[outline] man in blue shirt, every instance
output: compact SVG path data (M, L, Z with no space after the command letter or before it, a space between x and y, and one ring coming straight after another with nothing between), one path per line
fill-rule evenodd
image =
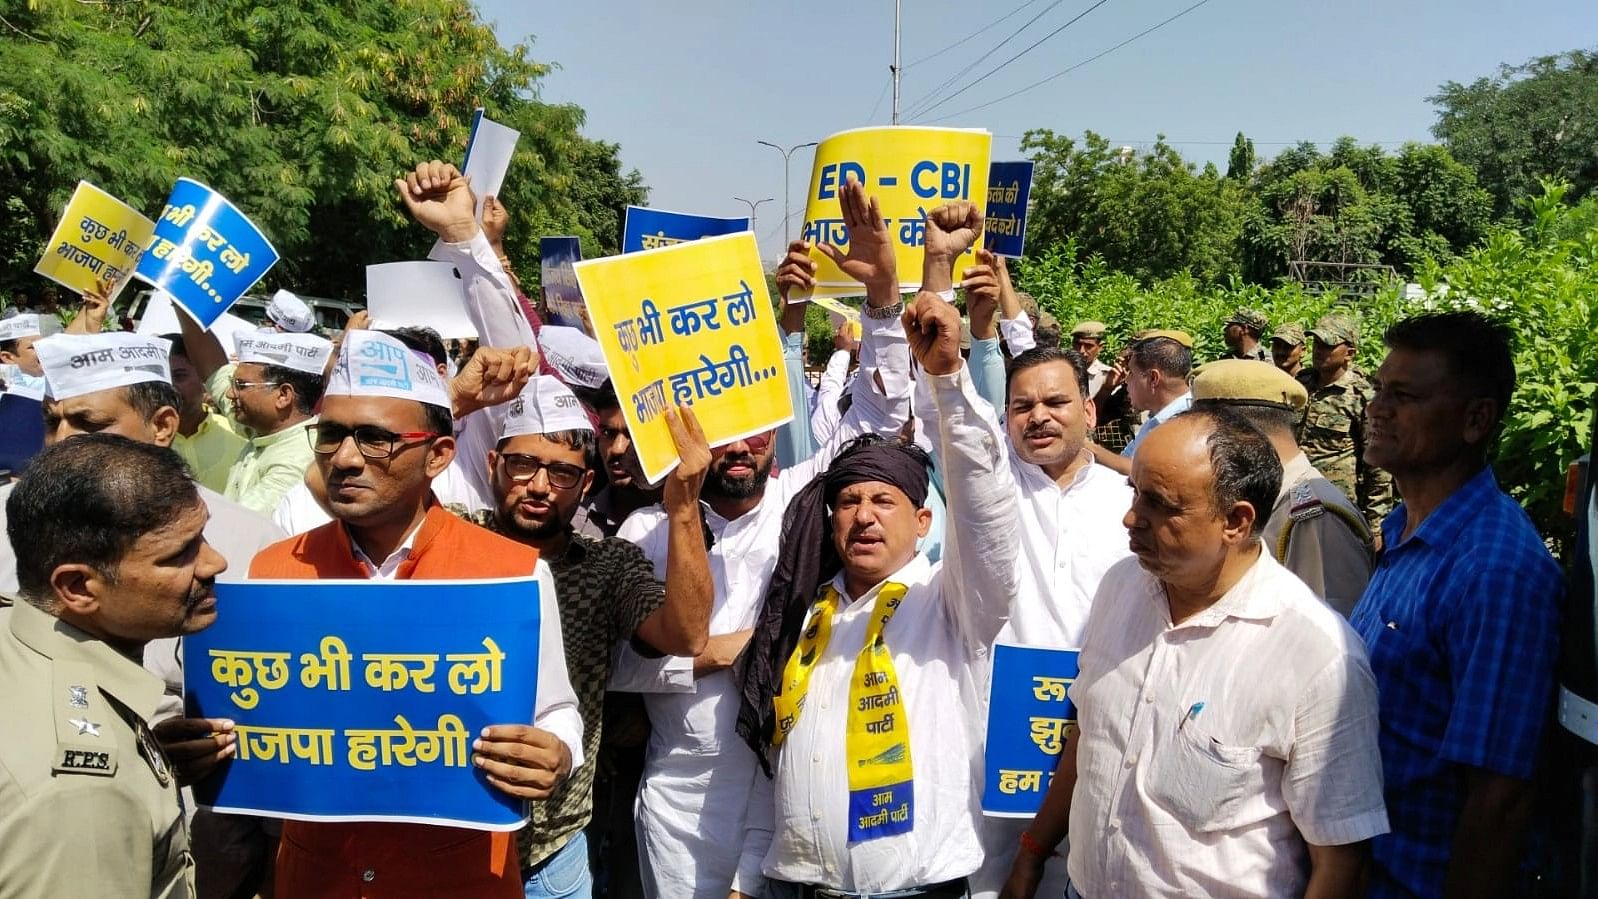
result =
M1096 444L1090 447L1096 462L1122 474L1130 474L1133 455L1141 442L1154 428L1191 407L1192 397L1189 383L1193 360L1191 335L1175 330L1153 330L1140 333L1129 347L1125 385L1132 407L1150 415L1133 440L1118 454Z
M1559 608L1563 587L1560 571L1525 512L1499 488L1487 459L1515 383L1508 328L1471 312L1415 316L1393 326L1383 338L1390 351L1374 379L1364 460L1391 473L1404 501L1383 523L1384 554L1350 622L1365 641L1380 691L1381 749L1391 834L1375 839L1371 896L1511 896L1533 798L1531 783L1553 697Z

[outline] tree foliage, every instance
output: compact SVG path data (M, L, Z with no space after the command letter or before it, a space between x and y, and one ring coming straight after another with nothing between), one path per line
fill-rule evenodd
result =
M645 199L640 176L622 172L616 147L581 136L582 109L538 100L537 85L550 66L534 60L527 45L503 46L466 0L344 0L265 5L234 0L135 0L88 4L64 0L37 0L0 21L0 203L6 208L6 288L29 283L32 263L77 180L87 179L148 212L158 211L178 176L195 177L222 192L263 227L284 258L267 281L321 294L360 295L366 263L421 257L428 237L403 218L391 181L420 160L460 160L474 107L523 133L502 198L514 218L507 249L518 259L533 260L540 234L579 234L589 254L615 252L622 206Z
M1598 187L1598 64L1598 51L1576 51L1537 58L1517 66L1504 65L1496 76L1480 78L1469 84L1447 81L1430 100L1439 110L1433 133L1456 158L1475 169L1481 183L1493 196L1495 216L1527 212L1523 199L1538 194L1540 179L1550 178L1570 183L1569 200L1579 200Z

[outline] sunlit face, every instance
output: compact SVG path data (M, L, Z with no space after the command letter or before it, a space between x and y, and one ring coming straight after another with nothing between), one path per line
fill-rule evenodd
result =
M1272 339L1272 356L1274 364L1280 369L1290 373L1296 370L1301 366L1304 347L1302 343L1294 344L1282 339Z
M883 482L870 481L852 485L841 489L832 502L832 521L834 545L849 577L859 583L875 585L899 570L914 557L918 540L928 532L932 518L930 510L916 507L900 488Z
M497 521L502 531L528 539L546 539L560 533L569 525L595 474L590 471L583 451L540 435L524 435L505 440L497 451L487 454L495 496Z
M193 634L209 626L216 619L215 578L228 567L221 555L204 540L203 531L210 513L202 500L163 527L139 536L112 572L113 578L99 579L94 588L97 600L93 609L82 614L95 632L114 642L142 644L155 639Z
M1327 344L1318 338L1312 337L1313 351L1313 364L1317 371L1323 375L1335 373L1348 366L1354 356L1354 348L1350 343Z
M1156 388L1158 374L1155 370L1142 368L1128 357L1124 364L1127 375L1125 385L1130 404L1136 410L1150 412L1158 411Z
M1412 472L1438 469L1454 462L1487 439L1492 431L1493 401L1464 395L1460 380L1451 373L1446 357L1439 352L1393 349L1372 378L1374 394L1366 409L1364 462L1399 476Z
M197 412L203 407L205 392L204 384L197 371L186 355L174 354L169 357L173 385L182 400L184 407L180 412L191 413Z
M103 432L120 435L136 441L164 446L170 445L175 424L176 409L165 416L159 414L153 419L146 419L129 401L127 387L105 389L59 401L47 399L42 404L45 426L45 445L52 445L73 435Z
M455 454L454 438L449 435L409 438L396 435L429 432L430 425L422 403L413 400L385 397L330 395L324 399L322 412L313 433L347 433L366 426L397 437L390 445L393 453L386 458L369 458L363 454L354 436L344 438L330 454L317 453L316 462L327 488L328 505L334 517L360 528L401 516L414 514L424 503L434 478L441 474Z
M1183 586L1203 583L1218 573L1227 555L1226 516L1216 509L1210 487L1213 476L1206 443L1207 429L1179 417L1149 432L1134 456L1129 480L1134 490L1133 504L1122 521L1128 529L1130 548L1144 568L1163 582Z
M1083 358L1087 366L1091 366L1097 359L1103 347L1103 341L1095 338L1075 334L1073 338L1073 347Z
M610 483L620 489L647 487L645 482L624 414L619 407L602 410L597 415L599 430L597 434L599 455Z
M708 497L719 497L735 499L747 499L761 493L775 463L774 432L768 432L713 448L711 466L701 491Z
M17 365L23 372L34 377L42 377L44 373L40 364L34 344L40 337L38 335L16 338L14 351L0 350L0 363Z
M273 381L264 364L257 363L238 363L226 393L232 404L234 418L243 426L258 434L271 433L278 423L280 401L292 402L292 388Z
M1043 467L1067 464L1078 457L1086 444L1088 432L1096 425L1095 409L1091 401L1083 399L1073 367L1062 359L1028 367L1016 372L1010 382L1006 422L1008 436L1017 453L1024 461Z

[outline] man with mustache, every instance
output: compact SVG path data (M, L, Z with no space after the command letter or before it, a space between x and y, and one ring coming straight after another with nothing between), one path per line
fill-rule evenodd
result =
M656 580L653 567L635 545L619 538L593 539L576 532L571 524L580 498L594 480L595 440L589 420L574 394L553 376L536 376L508 407L496 446L486 461L492 476L495 506L490 525L494 531L538 550L549 563L555 579L568 670L584 722L584 756L597 759L613 647L629 639L656 652L692 657L706 644L712 590L699 503L700 488L711 453L695 418L686 406L665 413L682 461L665 479L663 505L671 521L665 585ZM591 792L597 765L583 765L545 801L533 805L531 820L519 837L527 897L586 896L593 886L583 828L592 813Z
M908 371L908 349L896 317L901 306L892 240L880 212L853 178L840 190L841 211L852 236L847 254L824 243L820 248L865 285L867 301L862 320L861 372L852 391L853 403L829 443L810 458L771 477L776 452L771 431L715 447L700 495L711 540L710 561L714 590L708 645L696 659L672 658L653 664L632 654L618 669L616 689L650 689L645 698L652 728L637 810L645 895L667 899L725 899L733 889L759 893L761 856L743 851L750 794L765 777L735 731L739 687L728 669L746 644L778 555L784 511L794 494L829 463L840 445L862 433L896 434L909 416L909 383L896 381L892 373ZM624 523L619 536L637 544L665 579L671 521L667 509L655 505L636 513ZM809 292L815 268L805 242L794 242L776 277L780 291ZM805 304L795 302L784 309L784 328L801 329Z
M1132 461L1133 504L1124 518L1133 554L1105 574L1084 631L1078 676L1068 690L1080 726L1067 729L1066 741L1042 808L1026 837L1042 855L1053 851L1069 831L1069 895L1082 897L1357 896L1367 864L1370 839L1387 831L1380 772L1376 686L1362 646L1347 622L1262 549L1259 533L1279 490L1282 467L1269 440L1233 410L1220 407L1182 413L1148 434ZM1002 895L1009 899L1033 896L1037 883L1018 870Z
M227 565L204 537L208 511L180 458L162 447L112 434L91 434L55 444L39 454L6 503L9 541L19 560L20 603L0 611L0 768L0 897L77 896L132 897L193 895L194 868L173 769L149 728L163 695L163 682L140 665L149 642L201 631L216 619L214 581Z

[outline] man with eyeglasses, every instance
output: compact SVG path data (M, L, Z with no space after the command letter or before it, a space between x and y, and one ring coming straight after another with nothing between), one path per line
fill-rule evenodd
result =
M315 421L314 409L322 393L323 374L332 351L331 342L312 334L260 332L238 338L239 361L229 381L228 395L235 417L252 435L229 474L224 495L263 515L271 515L287 490L301 483L313 459L304 433Z
M538 551L461 520L439 505L430 486L456 454L449 388L432 364L389 335L366 330L349 333L331 375L321 416L308 432L335 521L263 550L251 565L250 578L359 578L381 580L449 580L537 575L541 619L537 703L532 722L491 725L474 744L473 762L493 787L520 799L543 799L582 762L582 723L567 674L554 580ZM277 894L300 897L369 895L371 884L392 884L404 894L446 897L522 897L522 884L513 835L427 825L378 822L286 822L277 865Z
M656 579L654 568L635 545L617 538L594 539L574 531L572 521L581 498L595 477L596 443L591 424L575 395L553 376L537 376L508 407L497 444L486 456L496 503L489 527L501 534L538 550L554 572L567 664L584 721L585 757L597 758L614 646L626 641L653 654L696 656L707 641L712 592L709 563L697 497L710 459L710 449L691 410L671 411L666 415L682 460L664 482L662 500L670 518L670 531L665 585ZM530 824L519 833L526 897L586 895L593 889L584 827L591 815L595 764L580 768L544 802L533 805ZM480 426L484 416L469 420L468 427Z

